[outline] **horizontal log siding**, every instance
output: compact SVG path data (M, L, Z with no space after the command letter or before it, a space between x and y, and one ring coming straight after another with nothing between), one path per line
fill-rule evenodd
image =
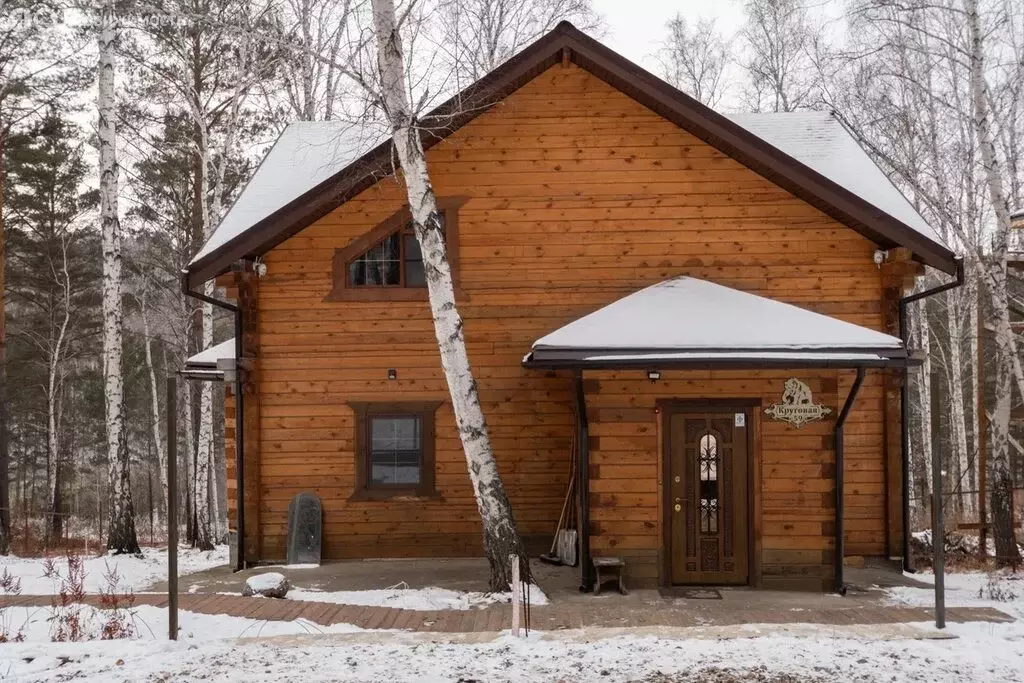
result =
M521 369L520 360L535 338L637 289L685 273L875 328L881 325L879 272L872 262L872 244L578 68L553 68L428 152L431 173L438 194L472 196L460 213L462 293L459 303L495 451L523 533L539 543L549 542L567 485L573 417L569 376ZM259 295L261 387L260 529L265 560L284 558L288 500L301 491L314 491L324 500L325 558L479 554L481 549L479 522L449 404L437 411L437 484L441 501L349 502L354 484L352 401L447 399L426 303L329 302L332 254L403 206L403 188L389 177L271 251ZM595 548L647 560L631 570L650 577L659 542L655 421L638 421L597 422L594 494L619 503L595 507ZM825 444L831 425L823 422L800 430L765 422L766 464L764 526L766 572L773 557L805 560L829 551L832 541L818 532L829 523L828 483L819 479L833 456ZM881 554L884 542L881 386L872 372L847 429L849 553ZM651 407L656 396L755 396L775 400L788 373L691 375L658 385L614 374L590 400L599 408ZM387 368L396 368L397 380L387 381ZM794 373L817 381L822 375Z

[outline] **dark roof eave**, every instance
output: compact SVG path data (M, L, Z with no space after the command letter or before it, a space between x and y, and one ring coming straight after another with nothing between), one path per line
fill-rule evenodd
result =
M954 253L784 153L732 121L697 102L585 34L565 21L520 53L431 112L423 120L445 123L422 131L425 148L429 148L488 109L524 83L558 61L563 49L569 49L572 61L688 131L883 247L902 246L909 248L922 262L951 274L956 270ZM193 287L227 271L231 264L241 258L259 256L344 203L392 172L392 144L388 139L345 168L188 267L186 273L188 284Z

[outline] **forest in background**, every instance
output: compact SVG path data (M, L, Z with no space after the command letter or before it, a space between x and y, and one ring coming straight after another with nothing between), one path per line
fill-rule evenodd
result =
M145 541L163 537L166 505L163 379L197 351L230 335L230 322L182 294L178 277L248 178L269 144L291 120L332 120L383 123L368 4L357 0L180 0L86 4L0 0L0 173L3 231L3 326L0 336L0 548L24 552L82 542L107 546L116 530ZM965 262L966 285L911 306L910 346L928 351L928 362L909 376L912 491L916 525L927 527L932 453L942 459L949 522L978 520L981 450L987 454L988 508L999 557L1015 558L1011 517L1013 487L1024 487L1024 435L1019 428L1024 380L1018 345L1022 284L1013 266L1020 236L1010 229L1010 212L1024 205L1021 142L1024 131L1024 13L1015 0L850 0L832 5L839 17L827 18L802 0L749 0L742 28L728 35L711 20L677 17L658 29L649 59L660 76L719 111L833 110ZM423 0L398 4L410 65L406 79L419 113L468 85L565 19L598 37L611 30L587 0ZM189 541L204 548L226 535L221 386L192 383L178 395L180 490L173 492ZM949 279L930 271L916 285L920 291ZM108 350L115 331L122 336L115 359Z

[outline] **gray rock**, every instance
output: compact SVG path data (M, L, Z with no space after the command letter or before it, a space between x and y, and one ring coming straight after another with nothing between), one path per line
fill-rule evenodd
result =
M291 587L287 578L282 574L275 572L269 572L252 576L247 579L242 591L242 596L252 596L257 595L274 598L284 598Z

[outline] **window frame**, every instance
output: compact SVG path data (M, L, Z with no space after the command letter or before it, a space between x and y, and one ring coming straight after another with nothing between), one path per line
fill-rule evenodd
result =
M435 413L443 401L375 402L349 401L348 405L352 408L355 417L354 431L355 487L350 500L387 500L395 498L439 498L435 483L436 447L436 426ZM420 421L421 451L419 484L411 485L390 485L372 484L370 478L371 438L370 433L373 417L417 417Z
M427 286L408 287L404 285L405 276L404 247L402 243L407 225L413 220L408 206L404 206L369 231L353 240L343 248L335 249L332 264L332 288L324 301L428 301ZM366 252L394 234L400 235L400 285L353 285L349 283L349 266ZM457 291L459 287L459 210L470 198L465 196L437 197L437 205L444 218L445 239L453 283Z

